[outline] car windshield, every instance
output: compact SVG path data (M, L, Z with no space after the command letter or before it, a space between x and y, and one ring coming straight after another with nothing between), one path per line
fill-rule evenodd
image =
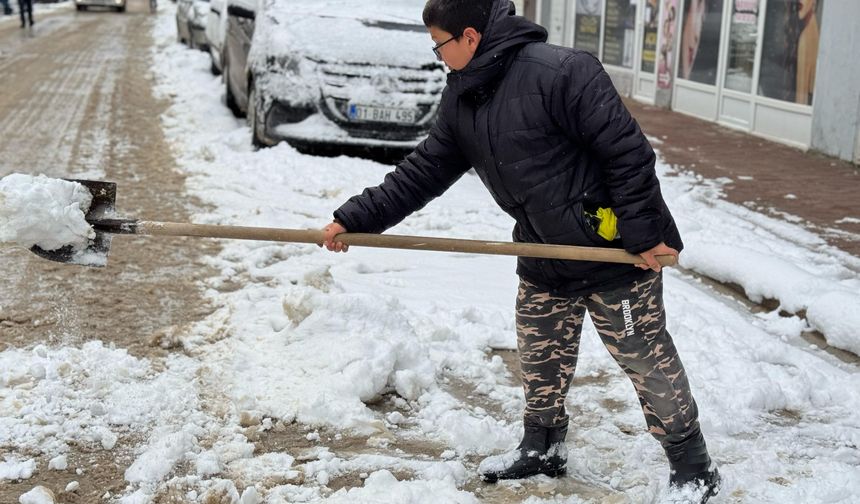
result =
M390 66L419 69L437 63L435 56L429 49L432 42L421 17L424 0L377 0L370 2L355 0L263 0L266 6L264 19L257 19L252 50L261 62L272 56L304 57L316 61L336 63L341 62Z
M388 21L369 20L361 19L360 21L366 26L380 28L386 30L405 31L426 33L426 27L422 25L410 23L403 23Z
M317 17L325 19L346 19L359 21L365 26L373 28L379 28L385 30L390 30L412 32L426 33L427 29L424 25L413 22L404 22L388 20L371 19L349 16L320 15Z

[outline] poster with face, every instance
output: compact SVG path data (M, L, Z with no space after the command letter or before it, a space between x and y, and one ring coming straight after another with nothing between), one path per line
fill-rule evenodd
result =
M723 0L685 0L684 5L682 31L679 56L678 78L715 86L716 81L719 53L723 6Z
M676 34L678 0L663 0L661 20L662 34L658 59L658 88L663 89L667 89L671 88L672 74L674 68L675 32Z
M761 96L807 105L812 105L819 42L821 14L824 0L772 0L767 3L758 91Z

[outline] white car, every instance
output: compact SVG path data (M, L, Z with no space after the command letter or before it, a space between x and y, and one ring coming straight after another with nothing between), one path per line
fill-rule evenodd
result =
M178 0L176 12L177 37L179 41L186 44L191 48L195 48L208 52L208 43L205 32L209 8L209 0Z
M410 150L425 138L435 120L439 101L446 82L445 70L432 51L432 41L420 17L426 0L266 0L264 8L258 13L248 61L249 76L247 114L255 145L270 145L284 140L299 147L318 144Z
M224 40L227 18L226 8L227 4L226 0L210 0L210 7L205 31L211 59L211 72L215 75L220 75L222 71L222 51Z
M76 10L81 11L87 10L90 7L104 7L114 9L118 12L125 12L126 8L126 0L75 0Z

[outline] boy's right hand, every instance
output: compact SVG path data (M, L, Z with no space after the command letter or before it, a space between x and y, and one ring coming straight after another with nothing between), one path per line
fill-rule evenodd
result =
M346 228L337 222L332 222L323 228L324 237L324 241L322 245L330 251L337 252L347 252L349 247L347 244L339 241L334 241L334 238L339 234L347 232Z

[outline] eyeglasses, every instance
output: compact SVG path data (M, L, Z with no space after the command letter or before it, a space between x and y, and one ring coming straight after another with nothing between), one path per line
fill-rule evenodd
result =
M439 61L442 61L442 57L440 52L440 48L446 44L460 37L459 35L455 36L454 36L447 40L432 47L432 50L436 56Z

